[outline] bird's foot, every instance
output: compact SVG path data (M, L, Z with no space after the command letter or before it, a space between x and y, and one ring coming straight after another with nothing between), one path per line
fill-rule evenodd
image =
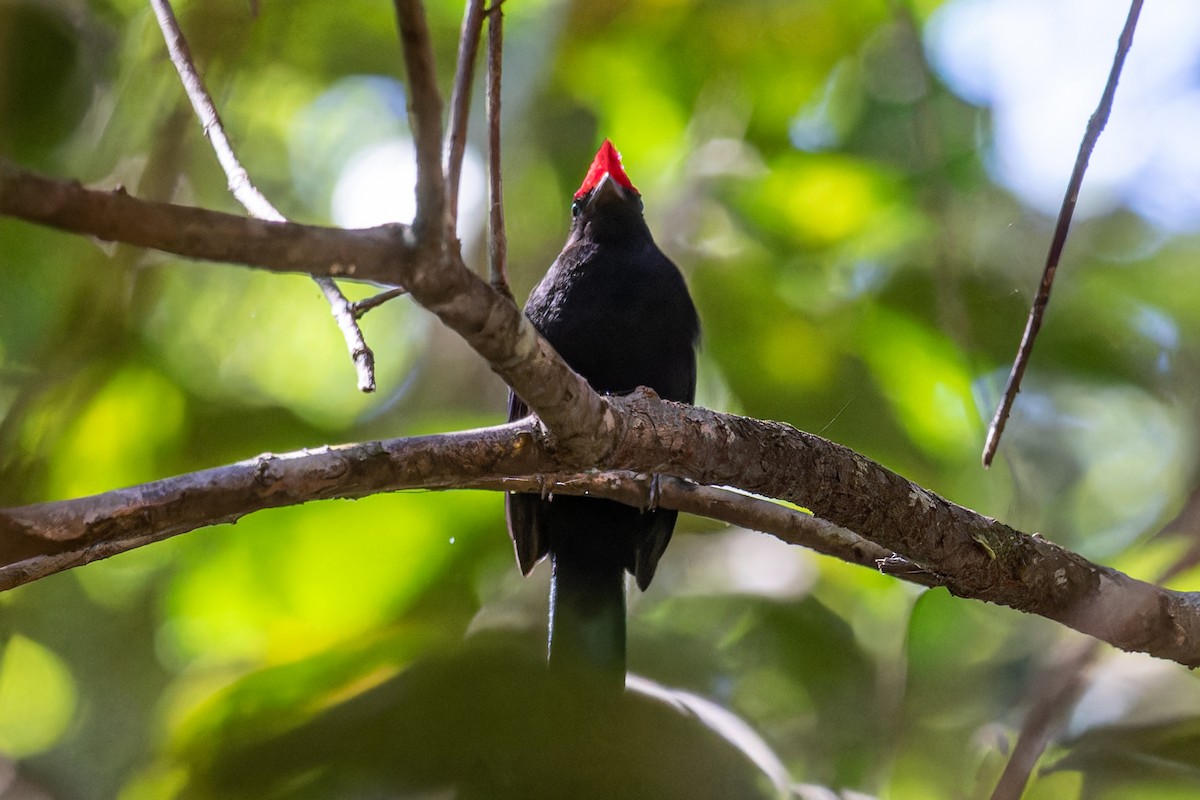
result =
M650 482L647 506L646 511L653 511L658 509L661 499L661 475L658 473L652 473L650 477Z

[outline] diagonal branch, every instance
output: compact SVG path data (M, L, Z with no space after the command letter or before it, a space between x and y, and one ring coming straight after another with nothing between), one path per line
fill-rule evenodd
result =
M1065 726L1078 700L1088 689L1092 681L1092 665L1099 660L1102 649L1096 641L1071 639L1060 644L1050 659L1028 683L1032 697L1029 708L1008 761L991 796L991 800L1019 800L1033 771L1047 748ZM1156 583L1163 584L1195 566L1200 547L1196 534L1200 531L1200 492L1194 491L1174 520L1167 523L1159 533L1178 531L1182 522L1182 534L1193 543L1157 575Z
M1068 233L1089 159L1110 115L1116 89L1126 56L1131 46L1143 0L1131 0L1130 10L1118 42L1109 76L1097 109L1089 120L1060 210L1041 281L1030 311L1015 360L1001 401L989 427L982 458L984 468L990 467L1017 394L1047 307L1056 272Z
M782 424L731 416L659 401L651 393L602 399L568 367L513 304L468 269L455 253L420 250L409 228L397 225L355 232L262 221L136 200L121 191L105 193L39 177L0 163L0 213L130 243L155 246L186 255L286 269L343 274L408 286L414 299L461 336L538 415L520 441L532 462L505 474L527 475L601 468L671 475L707 485L727 486L795 503L900 555L939 580L953 593L1040 614L1126 649L1149 652L1191 666L1200 665L1200 597L1159 588L1098 565L1041 538L1028 536L945 500L848 449ZM10 517L7 545L19 547L37 532ZM325 476L336 484L341 473L335 470ZM314 251L336 256L313 260Z
M424 9L420 0L394 0L408 80L408 104L410 124L413 130L417 164L416 202L417 210L414 225L419 238L425 235L441 237L446 217L446 187L441 158L442 136L442 101L437 85L437 75L429 32Z
M108 193L85 189L77 183L52 180L0 162L0 214L99 238L153 248L183 256L275 270L360 279L407 287L415 300L461 336L554 432L559 447L595 461L612 448L618 422L608 402L567 366L510 299L499 294L466 267L456 249L431 253L418 245L413 229L397 223L356 231L257 220L175 205L137 200L120 189Z
M71 500L0 510L0 591L202 527L233 522L254 511L297 504L316 499L357 498L384 491L462 489L539 492L548 489L544 476L511 477L547 455L522 445L532 423L512 426L327 448L280 455L267 454L243 462L155 481L144 485ZM660 478L659 505L771 533L787 542L868 567L893 554L840 527L780 504L727 489L701 486L675 478ZM602 496L644 508L652 491L650 477L628 472L557 474L549 486L557 494ZM915 579L930 585L934 577L914 570Z
M1009 758L989 800L1020 800L1036 765L1052 739L1064 724L1079 698L1088 686L1091 675L1091 667L1100 651L1098 643L1092 640L1072 640L1063 643L1052 659L1030 683L1034 693L1029 712L1024 721Z
M456 73L451 98L446 151L446 198L449 233L453 233L456 221L462 164L466 147L467 131L473 82L486 0L467 0L460 37Z
M539 488L536 475L574 473L591 468L671 475L705 485L727 486L809 507L815 515L874 543L875 548L829 528L822 535L841 540L839 556L860 563L893 551L912 563L902 574L921 583L943 585L955 595L1001 604L1052 619L1122 648L1146 652L1190 666L1200 665L1200 597L1155 586L1089 561L1038 536L1030 536L943 499L845 447L783 425L661 401L646 393L611 400L618 419L628 422L611 457L592 463L558 447L533 418L482 430L330 448L258 459L94 497L0 511L0 580L12 585L203 525L234 520L252 510L333 497L353 497L405 487ZM702 505L703 494L690 494L671 480L671 506L772 530L796 523L790 516L782 522L749 502L722 496L724 505ZM562 492L587 491L607 497L612 478L589 475L564 484ZM612 495L642 505L647 490L635 490L633 495ZM524 484L504 481L504 477L529 476ZM787 511L769 503L771 515Z
M168 0L150 0L173 63L205 133L227 177L229 189L251 215L264 220L282 222L287 220L255 186L237 158L212 99L198 73L185 38ZM335 320L344 337L356 369L360 391L372 392L376 389L373 352L366 343L351 305L331 277L312 276L329 303Z

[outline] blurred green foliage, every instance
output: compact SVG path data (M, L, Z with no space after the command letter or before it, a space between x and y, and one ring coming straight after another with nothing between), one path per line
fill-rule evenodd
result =
M425 796L457 781L462 796L770 796L790 781L888 798L988 796L1067 631L1044 621L918 589L745 532L687 519L648 594L631 598L631 668L655 681L617 708L588 709L547 684L538 663L544 644L546 570L519 578L494 495L406 493L274 511L189 535L0 595L0 797L112 798ZM1124 210L1075 225L1050 316L995 469L978 468L978 451L1026 313L1051 224L991 182L985 165L989 112L954 97L922 58L921 27L940 4L858 0L586 2L516 1L506 8L505 171L512 282L522 298L562 245L572 192L601 136L619 145L660 243L684 268L705 322L700 404L788 422L846 444L954 500L1151 579L1186 558L1198 527L1186 503L1196 484L1197 239L1162 235ZM403 299L367 316L364 329L379 363L379 395L357 394L350 360L317 290L308 280L177 260L0 219L0 503L12 505L91 493L274 451L501 422L505 389L460 342ZM411 187L346 185L350 165L370 148L407 136L398 40L388 2L261 1L178 2L180 20L245 165L274 203L302 222L334 223L340 196L400 204ZM184 100L147 4L134 0L66 4L0 0L0 155L28 167L153 198L235 211L219 169ZM1192 797L1200 787L1200 689L1181 667L1107 652L1025 796L1032 798ZM462 4L436 1L428 9L444 88L449 86ZM482 260L476 223L461 231L469 261ZM1197 573L1181 569L1171 585L1193 589Z

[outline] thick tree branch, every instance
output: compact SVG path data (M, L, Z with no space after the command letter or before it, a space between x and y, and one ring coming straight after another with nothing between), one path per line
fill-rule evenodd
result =
M319 449L281 455L265 454L249 460L94 496L0 511L0 587L7 588L65 569L208 525L230 523L253 511L298 504L317 499L362 497L382 490L419 487L437 489L492 473L500 463L519 472L524 457L518 452L522 439L507 429L486 430Z
M629 421L618 437L619 446L603 465L676 475L707 484L726 485L802 505L820 516L896 552L942 578L950 592L1042 615L1128 650L1146 651L1192 666L1200 665L1200 595L1164 590L1093 563L1038 536L1027 535L940 497L848 449L782 424L686 408L678 421L663 409L674 404L629 405L630 398L613 399L619 421ZM631 462L630 454L641 452L669 456L663 463ZM718 460L693 463L697 452L722 454Z
M327 448L283 455L265 454L244 462L183 475L89 497L0 510L0 591L205 526L232 522L254 511L303 503L313 499L356 498L381 492L411 489L471 489L601 495L644 508L650 495L650 477L628 472L558 473L548 480L541 472L529 472L530 477L510 477L540 464L559 465L540 445L533 419L495 428ZM833 524L768 500L725 489L700 486L668 476L660 480L660 505L771 533L785 541L869 567L893 554Z
M188 258L243 265L281 272L302 273L399 284L418 258L414 237L407 226L395 224L362 230L350 230L261 220L202 209L136 199L120 187L108 192L85 189L78 183L45 178L0 160L0 214L104 240L151 248Z
M554 446L554 441L533 418L489 429L267 457L100 496L0 511L4 557L0 577L8 586L126 549L118 540L132 536L135 545L209 524L231 521L252 510L331 497L353 497L410 486L504 488L503 476L573 473L589 467L673 475L708 485L726 485L803 505L820 517L881 545L884 551L862 549L856 564L893 550L913 563L912 577L944 585L954 594L1005 605L1056 620L1122 648L1143 651L1190 666L1200 666L1200 603L1195 595L1162 589L1093 563L1038 536L1026 535L935 495L846 448L787 426L660 401L649 394L612 400L617 420L627 421L609 458L595 464ZM688 494L672 490L671 503L690 510L679 498ZM712 506L699 512L726 518ZM603 483L589 489L607 496ZM561 488L569 494L579 482ZM761 520L752 527L773 527Z
M182 256L274 270L368 280L407 287L415 299L466 340L557 436L558 446L597 459L613 446L616 422L609 404L563 362L509 298L500 295L464 265L456 250L422 251L408 225L392 224L356 231L258 220L170 204L141 201L119 189L109 192L88 190L75 183L45 178L0 161L0 214L106 240L149 247Z
M553 435L543 445L569 471L595 467L672 475L711 485L727 485L796 503L895 552L943 579L952 592L1047 616L1126 649L1146 651L1193 666L1200 664L1200 604L1194 595L1166 591L1089 562L1041 538L1027 536L938 497L846 449L782 425L625 398L600 398L560 360L508 298L501 297L453 256L418 257L408 229L399 225L355 232L264 222L163 204L139 202L121 192L91 192L73 184L51 181L0 164L0 213L190 256L329 274L331 263L344 274L407 285L416 299L465 339L536 412ZM562 470L551 463L509 472L520 475Z

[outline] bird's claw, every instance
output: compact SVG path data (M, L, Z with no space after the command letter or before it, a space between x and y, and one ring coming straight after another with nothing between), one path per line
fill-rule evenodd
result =
M658 473L652 473L650 477L647 511L653 511L658 509L661 498L661 475Z

